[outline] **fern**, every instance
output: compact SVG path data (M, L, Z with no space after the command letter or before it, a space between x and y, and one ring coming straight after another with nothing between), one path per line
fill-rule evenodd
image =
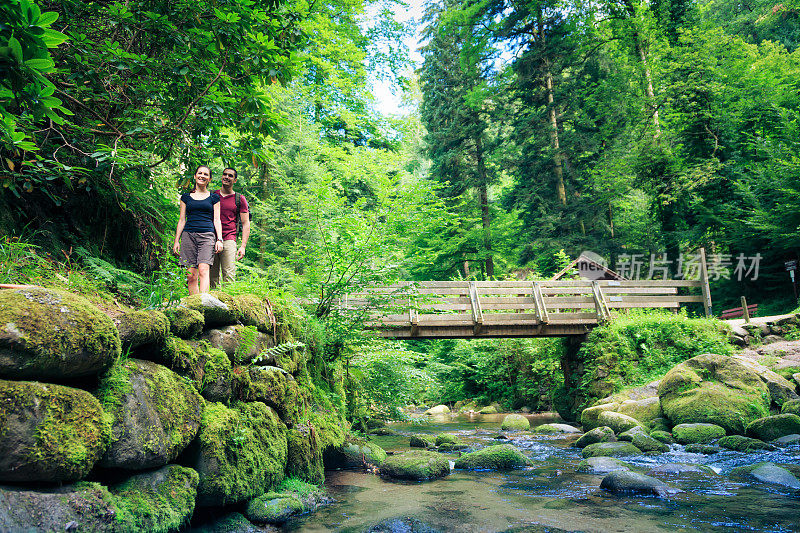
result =
M305 348L305 344L298 341L296 342L286 342L267 349L255 356L251 362L251 364L256 364L270 359L274 359L282 355L284 355L296 349Z

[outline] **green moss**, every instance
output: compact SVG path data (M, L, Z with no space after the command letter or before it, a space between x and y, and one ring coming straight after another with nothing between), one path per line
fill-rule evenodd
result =
M435 440L435 445L440 446L445 444L456 445L461 444L460 439L456 436L452 434L443 433L438 435Z
M200 484L198 490L198 502L202 505L223 505L256 497L278 484L283 478L287 455L286 429L275 412L261 402L245 403L239 402L230 409L219 403L211 404L207 406L197 441L198 446L196 468L200 474Z
M155 310L134 310L126 313L120 316L118 328L123 349L130 349L149 344L162 344L168 333L170 328L170 323L167 317L162 312Z
M800 434L800 416L791 412L782 414L764 417L753 421L747 425L746 432L748 436L757 438L765 441L769 441L792 434Z
M503 420L501 426L501 430L526 430L530 429L530 422L525 416L517 414L508 414Z
M161 361L166 366L179 373L196 383L196 387L199 391L202 386L202 380L204 373L203 365L200 364L198 352L183 339L173 336L168 336L161 350Z
M293 516L303 513L305 509L302 501L292 496L270 493L252 500L248 504L245 513L248 519L253 522L261 524L265 523L279 525L284 523Z
M627 442L602 442L591 444L583 448L582 452L583 458L596 457L612 457L638 455L642 453L641 450L631 443Z
M419 434L417 435L411 435L410 438L409 446L413 448L430 448L435 446L435 438L431 435Z
M724 448L742 452L750 452L764 450L774 450L775 446L766 443L760 440L737 435L721 437L716 444Z
M0 290L0 375L20 379L66 378L93 375L107 368L122 352L117 328L109 318L85 299L63 291L48 289L31 288Z
M197 311L203 315L205 328L221 325L230 325L238 323L238 312L232 299L230 296L219 298L220 293L215 292L210 294L197 294L184 297L181 301L180 306ZM220 306L219 302L225 305Z
M224 351L214 348L208 347L203 351L204 366L203 364L204 373L202 383L202 389L206 392L209 388L216 387L224 387L226 383L229 389L233 379L233 372L230 360Z
M672 434L677 442L683 444L705 444L719 438L724 437L726 433L724 428L714 424L698 423L691 423L689 424L680 424L673 427Z
M195 338L201 334L204 324L204 319L203 315L200 311L179 306L166 309L164 313L168 319L171 333L176 336L185 339Z
M175 531L187 524L194 510L195 500L199 478L197 472L191 469L175 465L170 465L159 470L133 476L124 483L110 488L117 511L116 516L117 526L115 530L122 532L133 532L147 531L157 533Z
M135 369L135 365L125 357L120 357L101 377L95 395L98 399L110 418L112 422L115 418L114 414L122 407L122 398L131 391L131 382L130 384L131 371Z
M481 414L497 414L498 412L497 408L491 405L489 406L484 407L478 412Z
M105 451L111 439L111 426L99 402L87 392L69 387L31 382L21 382L0 380L0 481L71 481L84 477Z
M631 310L631 312L593 330L578 352L578 366L583 369L581 374L574 377L579 384L575 394L577 413L597 400L608 396L625 388L645 384L659 377L675 365L697 355L710 352L727 355L734 351L727 339L727 325L715 319L690 319L683 314L675 315L668 312Z
M251 294L243 294L233 297L239 310L241 320L244 325L254 327L263 333L271 333L273 328L270 316L270 309L267 302L261 297Z
M301 392L297 382L289 373L277 367L261 366L263 367L252 367L249 371L250 387L246 396L249 401L262 401L277 411L283 420L288 424L293 424L299 422L301 418L301 412L304 402L301 401Z
M455 463L455 468L471 470L509 470L522 468L531 464L530 460L517 448L509 444L504 444L489 447L473 452L465 454L458 458Z
M438 453L419 450L415 450L389 456L380 468L381 474L392 478L422 481L443 477L450 473L449 461L446 457Z
M324 468L320 438L316 428L310 426L301 426L288 430L287 437L288 454L285 471L286 475L320 485L324 480Z

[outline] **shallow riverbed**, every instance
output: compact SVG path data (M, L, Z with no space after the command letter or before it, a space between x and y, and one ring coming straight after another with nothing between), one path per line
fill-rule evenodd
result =
M402 518L401 527L414 523L420 531L486 532L507 531L599 531L608 532L689 530L702 531L800 531L800 495L787 489L732 478L727 475L732 468L762 461L784 464L800 464L800 446L789 447L775 452L755 453L723 452L708 456L687 453L676 444L670 452L658 455L622 458L636 470L646 473L653 467L665 463L688 463L710 466L717 474L654 475L685 491L666 498L617 496L598 489L603 476L576 472L581 457L580 450L570 446L576 437L556 437L507 432L508 439L535 462L532 468L505 473L455 471L443 479L424 483L390 481L361 471L351 470L326 472L326 486L336 503L286 524L285 531L312 532L334 531L361 532L386 519ZM467 444L480 447L495 441L504 414L472 417L446 418L426 424L391 424L402 437L375 437L375 442L390 452L408 450L408 435L415 433L455 433ZM531 415L532 425L550 422L554 419L546 415Z

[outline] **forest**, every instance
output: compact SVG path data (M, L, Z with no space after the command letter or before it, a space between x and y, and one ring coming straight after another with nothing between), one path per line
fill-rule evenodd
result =
M441 0L425 3L419 18L398 22L411 6L400 0L103 0L6 0L0 9L0 282L69 288L104 306L162 308L186 294L185 275L171 252L180 192L188 190L196 165L210 165L215 186L224 166L238 169L237 189L250 201L253 232L231 293L256 292L306 309L326 364L345 366L349 377L348 401L353 419L367 408L386 417L401 417L400 406L475 400L509 408L551 409L559 382L560 340L380 341L362 331L361 318L339 314L331 304L338 296L372 285L419 280L547 280L585 250L601 255L612 268L643 279L686 275L686 258L704 246L713 264L711 286L716 310L736 306L743 295L765 314L789 311L798 305L784 262L798 259L800 219L800 3L720 0L529 0ZM380 112L372 89L377 82L391 83L408 112L389 116ZM417 35L421 61L402 43Z

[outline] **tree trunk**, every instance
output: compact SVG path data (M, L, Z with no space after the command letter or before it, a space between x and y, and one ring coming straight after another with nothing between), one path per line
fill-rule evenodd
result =
M484 237L484 245L486 252L485 264L487 277L494 277L494 270L492 249L491 222L488 204L488 177L482 151L482 139L479 137L475 139L476 147L476 156L478 171L480 179L479 192L479 197Z
M644 73L647 96L653 111L652 115L655 132L654 136L657 140L661 135L660 123L658 109L656 104L651 72L649 65L646 49L639 33L637 31L634 35L636 49L643 68Z
M271 194L270 187L271 178L270 174L269 163L265 161L261 165L259 169L259 176L261 183L261 200L265 202L269 200ZM259 242L259 265L262 269L265 267L266 245L266 239L260 237Z
M563 159L560 150L560 146L558 128L558 122L554 97L553 80L550 61L548 57L544 55L545 81L546 96L548 105L548 116L550 127L550 134L553 151L553 160L556 179L556 189L557 195L562 206L565 206L567 202L565 186L563 174ZM539 44L544 48L544 36L545 34L543 25L541 7L538 14L538 34L541 41Z

